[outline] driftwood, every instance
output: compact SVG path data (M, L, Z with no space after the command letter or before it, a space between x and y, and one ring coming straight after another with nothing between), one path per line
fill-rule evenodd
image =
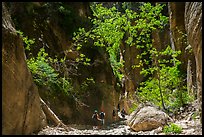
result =
M40 97L40 100L41 106L46 116L46 118L53 122L55 122L53 123L57 126L60 126L64 128L69 131L71 130L75 130L73 128L69 127L62 122L55 114L47 105Z

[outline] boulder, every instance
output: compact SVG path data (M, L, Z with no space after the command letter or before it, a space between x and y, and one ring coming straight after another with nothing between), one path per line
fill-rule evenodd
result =
M137 132L140 131L147 131L155 129L161 126L166 125L168 120L170 119L168 115L164 112L152 106L145 106L136 110L131 113L129 119L128 117L127 123L130 127L132 129Z

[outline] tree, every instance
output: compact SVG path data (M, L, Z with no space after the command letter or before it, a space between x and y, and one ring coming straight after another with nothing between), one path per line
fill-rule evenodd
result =
M90 6L93 12L93 19L90 18L91 22L92 22L93 26L90 30L86 30L83 28L79 28L79 31L75 33L73 38L75 47L79 51L87 46L104 47L109 55L109 60L113 69L114 75L121 80L123 75L120 70L123 66L123 60L120 60L120 46L123 40L129 46L136 46L134 47L144 50L143 55L146 55L148 50L151 48L151 32L157 28L162 28L166 25L168 21L168 17L162 15L161 12L164 5L158 4L155 6L153 6L149 3L145 3L140 7L140 11L136 12L130 9L124 9L124 12L121 12L114 6L110 8L103 7L102 4L94 4ZM123 8L127 8L126 3L123 3Z
M157 51L154 47L150 52L153 60L153 64L148 68L142 70L141 73L145 76L149 75L150 76L147 81L140 83L140 88L138 89L142 92L137 93L142 101L149 101L163 108L164 110L169 111L174 109L175 108L180 108L180 107L185 105L189 100L190 99L186 91L186 87L182 85L182 81L183 77L181 73L180 74L179 66L181 63L177 58L177 56L182 52L180 51L173 51L169 45L165 50L161 51Z

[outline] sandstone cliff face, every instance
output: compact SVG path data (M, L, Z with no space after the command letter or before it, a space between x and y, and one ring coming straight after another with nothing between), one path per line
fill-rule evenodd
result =
M187 3L181 2L170 2L169 4L168 2L169 9L170 23L170 27L172 34L173 41L175 46L175 49L180 50L184 53L180 58L181 61L185 63L182 64L182 69L185 74L187 73L187 82L191 82L190 83L186 83L189 89L187 90L195 90L197 96L196 96L201 104L200 107L200 111L202 107L202 53L202 2L185 2ZM187 48L191 46L193 50L193 54L186 53L186 48ZM185 38L183 34L187 33L187 37ZM192 88L192 85L196 85L196 88ZM196 81L195 79L192 75L196 75Z
M187 46L185 34L186 34L184 20L185 22L184 16L185 6L185 2L170 2L168 3L169 13L170 29L172 36L173 41L172 41L174 45L175 50L181 50L182 54L179 56L179 60L182 60L181 69L181 70L185 75L187 68L187 62L188 56L186 54L185 49Z
M197 92L197 96L201 104L200 109L202 109L202 2L186 2L185 7L185 27L187 34L188 41L192 48L195 56L196 66L196 74Z
M35 38L35 42L31 49L33 55L36 55L41 47L45 47L46 51L50 53L48 54L54 56L62 56L66 54L68 58L73 58L73 53L65 52L71 48L71 43L72 33L77 30L78 27L88 27L89 25L88 20L87 22L87 17L90 16L89 9L89 3L80 2L74 3L76 2L65 2L63 6L67 8L67 10L61 11L59 10L60 6L59 2L54 3L44 2L13 2L9 4L8 3L10 12L12 17L15 22L16 29L23 31L24 35L30 38Z
M109 62L107 53L106 53L104 48L98 49L100 48L86 48L87 52L85 54L89 56L92 60L93 61L90 66L79 66L78 73L80 75L77 79L78 83L75 85L80 86L81 82L82 84L88 78L93 78L94 82L94 84L88 84L90 85L88 89L80 92L84 92L84 96L82 97L81 101L87 105L88 106L82 105L81 105L77 103L75 110L77 109L77 113L74 114L76 119L75 122L79 123L92 124L91 116L96 108L99 112L103 110L106 114L106 123L112 122L113 121L112 116L112 111L117 105L119 97L119 92L116 91L116 80L113 74L113 72Z
M124 88L122 92L123 92L123 96L121 100L120 101L121 107L125 107L124 108L128 114L129 112L129 111L132 106L133 102L135 102L135 91L139 85L139 84L144 78L140 73L141 69L142 70L141 66L140 68L134 68L133 70L132 66L135 64L139 64L139 60L140 61L137 57L136 59L136 55L140 54L141 51L133 46L128 46L124 43L122 43L120 49L122 51L121 54L122 57L125 62L124 63L124 67L122 71L123 75L124 75L123 82Z
M35 38L35 45L31 49L33 55L36 55L40 48L44 46L46 51L51 57L55 57L55 55L62 57L67 56L67 62L72 62L73 66L67 64L68 67L76 67L77 63L75 64L73 63L78 56L79 55L78 51L73 51L71 42L72 34L79 27L83 27L87 28L91 26L90 25L87 18L90 14L89 3L83 2L64 2L63 6L68 8L69 12L67 16L57 11L56 5L60 2L56 2L55 4L49 3L45 4L44 2L32 2L28 3L10 3L10 10L13 14L12 13L13 18L17 21L16 25L24 34L30 38ZM93 78L98 86L94 90L90 89L89 93L86 93L81 101L82 102L89 106L89 107L84 106L79 104L76 100L64 96L59 93L54 97L49 97L45 92L49 94L50 91L47 91L43 89L40 89L39 92L41 96L44 100L50 107L59 117L65 123L77 123L84 124L91 123L91 116L96 108L99 112L103 107L106 114L107 121L112 121L111 113L115 103L117 106L118 93L116 93L115 86L116 83L110 64L107 59L107 55L99 53L99 51L90 49L85 49L88 55L92 56L93 62L90 67L87 67L82 65L77 66L78 69L71 69L76 73L74 74L67 72L69 76L74 82L74 87L79 87L83 83L86 78ZM107 100L102 100L105 98Z
M38 90L36 86L33 81L32 76L30 72L27 67L25 59L25 55L22 41L18 35L17 35L9 14L6 8L4 3L2 3L2 45L2 103L2 134L29 134L38 130L45 126L46 126L46 118L41 108L40 103L39 97Z

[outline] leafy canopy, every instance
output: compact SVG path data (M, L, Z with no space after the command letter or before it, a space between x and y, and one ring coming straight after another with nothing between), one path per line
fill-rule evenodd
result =
M77 50L81 50L83 47L88 46L105 47L105 48L109 55L109 59L114 72L115 76L121 79L123 75L120 70L123 66L124 61L120 57L120 51L121 53L120 46L123 41L128 46L136 46L136 48L147 48L147 51L151 46L151 40L150 36L151 32L157 28L163 28L168 21L168 17L162 15L161 12L164 5L158 4L156 6L152 6L150 3L146 3L140 6L140 11L136 12L130 9L123 9L123 12L120 11L114 6L110 8L103 7L102 4L94 4L90 6L93 12L93 18L90 18L93 27L89 30L85 30L84 28L79 28L79 31L74 34L73 40Z
M141 92L137 93L142 101L148 101L152 102L158 106L162 107L171 111L175 109L179 108L188 103L192 99L188 94L186 91L186 87L182 85L183 79L182 81L183 77L180 72L179 67L181 63L177 58L177 56L182 52L180 51L175 51L170 48L170 46L168 46L165 50L161 51L157 51L156 49L149 51L153 54L150 55L155 57L151 57L153 58L154 62L149 68L143 68L141 72L139 72L145 76L149 76L148 80L145 81L141 83L139 89Z

